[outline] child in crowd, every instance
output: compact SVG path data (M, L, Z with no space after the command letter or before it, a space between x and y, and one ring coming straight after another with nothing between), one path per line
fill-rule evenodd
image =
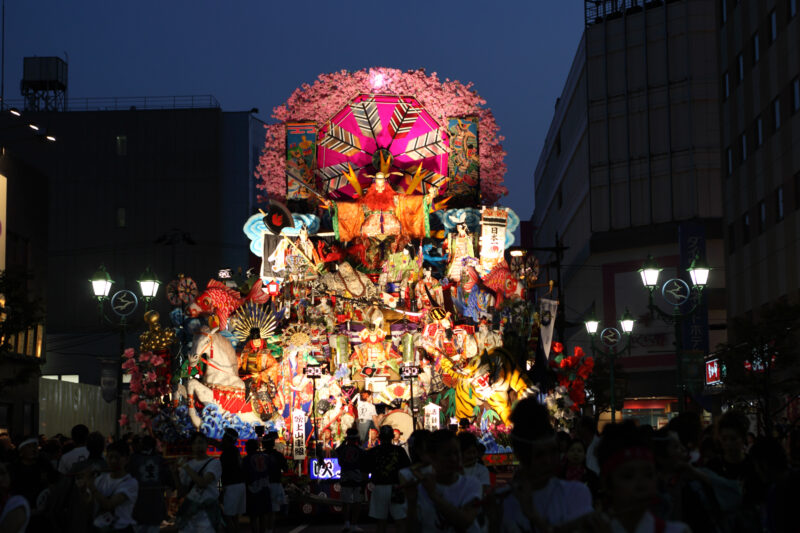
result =
M457 437L460 445L463 473L467 476L475 478L480 484L482 488L482 494L486 495L491 488L490 474L488 468L479 462L483 452L483 447L474 434L467 432L460 432Z
M589 489L592 495L593 501L597 497L599 486L599 478L593 471L587 468L586 463L586 448L584 442L579 439L573 439L565 450L564 457L559 473L559 478L570 481L578 481L584 483Z

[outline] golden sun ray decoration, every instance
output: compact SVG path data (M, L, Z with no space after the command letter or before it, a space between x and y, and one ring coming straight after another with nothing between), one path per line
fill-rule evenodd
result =
M233 333L235 337L240 343L244 343L248 339L251 329L255 328L259 329L261 338L266 340L275 331L277 323L276 318L270 307L265 304L259 304L249 301L237 309L232 316L233 328Z

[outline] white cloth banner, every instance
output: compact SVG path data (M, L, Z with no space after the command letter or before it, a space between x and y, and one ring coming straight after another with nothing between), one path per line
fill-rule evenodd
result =
M500 208L488 208L484 206L481 212L480 265L483 272L490 272L492 268L503 260L505 250L506 230L508 215L507 210Z
M301 410L297 409L292 412L292 436L293 458L296 459L304 459L306 456L306 448L305 444L306 436L305 427L306 417L306 413Z
M432 403L428 403L424 408L424 429L431 431L435 431L440 429L440 406Z
M540 323L540 332L542 344L546 359L550 360L549 358L553 337L553 332L557 313L558 301L542 298L540 301L539 315Z

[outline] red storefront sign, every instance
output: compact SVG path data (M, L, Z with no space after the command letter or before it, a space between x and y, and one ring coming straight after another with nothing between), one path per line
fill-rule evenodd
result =
M712 359L705 362L705 385L711 385L718 384L722 382L721 375L721 367L720 363L718 359Z

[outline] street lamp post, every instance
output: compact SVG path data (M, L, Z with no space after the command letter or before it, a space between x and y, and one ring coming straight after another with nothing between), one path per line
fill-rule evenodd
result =
M599 350L605 355L609 363L609 389L611 413L611 422L615 423L615 415L616 411L615 406L615 380L614 369L617 351L624 338L624 346L621 347L620 351L629 350L631 335L634 325L634 320L627 308L620 318L620 325L622 329L622 334L616 327L606 327L600 333L600 341L602 349L597 346L596 342L597 332L601 323L597 319L593 310L588 318L584 322L588 334L590 335L591 345L593 353Z
M649 291L648 308L652 317L658 316L663 322L674 327L677 371L677 381L679 408L680 412L685 409L685 394L686 390L683 373L683 352L682 331L683 321L687 318L691 318L700 306L703 290L707 284L710 269L697 255L687 269L692 285L680 278L671 278L659 286L658 279L662 270L650 254L639 271L644 287ZM672 312L664 312L654 301L654 294L659 287L662 299L672 307ZM682 308L691 299L693 304L687 311Z
M139 306L139 299L134 292L126 289L119 290L109 297L111 288L114 283L105 266L101 265L90 280L93 293L98 303L98 311L100 318L113 328L119 331L119 358L125 350L125 340L130 318ZM153 272L148 267L138 280L146 311L152 299L157 295L160 282ZM116 392L116 436L120 437L120 427L118 422L121 417L122 397L122 369L120 365L117 369ZM108 301L115 318L106 314L104 304Z

